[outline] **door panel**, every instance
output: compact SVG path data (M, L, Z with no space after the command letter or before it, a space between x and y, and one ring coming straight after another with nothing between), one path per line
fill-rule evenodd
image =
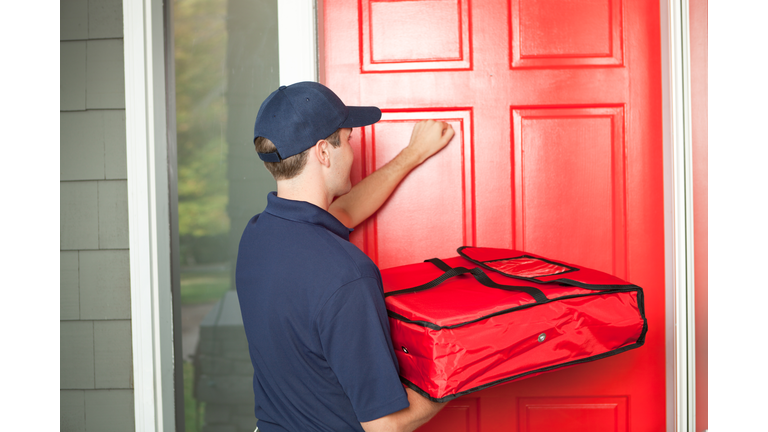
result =
M628 423L627 412L627 399L624 395L619 397L596 397L520 398L518 403L519 423L519 430L523 432L544 431L573 432L626 432Z
M581 0L577 2L557 0L520 0L510 2L512 41L512 68L534 67L555 68L559 67L618 66L623 64L621 0Z
M368 242L364 248L381 269L421 261L425 255L455 256L454 244L468 244L474 241L472 146L465 137L471 136L471 110L443 111L387 111L383 113L382 120L368 128L366 135L372 138L366 142L365 153L369 167L362 176L377 169L396 156L408 144L414 124L422 119L439 119L450 123L456 133L451 146L423 163L421 169L413 172L401 182L396 191L375 215L369 220L366 232ZM361 246L357 238L352 238L353 243ZM443 239L439 244L434 243L437 238ZM432 191L425 195L424 189Z
M630 352L480 391L454 401L421 430L536 431L566 430L657 431L665 429L663 212L659 3L654 1L604 0L426 0L325 0L322 77L347 104L378 105L385 112L382 121L361 131L352 178L355 182L385 163L407 144L413 123L426 117L449 121L458 134L445 149L410 174L380 211L352 233L352 240L382 268L438 257L452 257L460 245L517 248L609 272L644 287L648 330L645 346Z
M624 238L625 215L623 111L621 107L596 108L543 109L512 109L512 119L515 184L515 243L518 249L577 263L626 278L626 254ZM584 221L590 221L589 227L584 226Z
M450 69L469 69L470 59L468 38L469 32L468 2L457 0L435 0L430 2L416 1L365 1L360 4L362 53L362 72ZM418 17L419 25L415 26L407 19L402 17Z

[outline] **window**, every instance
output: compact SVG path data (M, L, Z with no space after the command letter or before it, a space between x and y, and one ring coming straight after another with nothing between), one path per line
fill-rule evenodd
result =
M275 183L258 158L253 147L253 126L260 104L278 85L277 0L174 0L172 4L175 79L177 179L178 203L175 216L178 241L174 248L180 284L175 300L180 312L175 338L180 338L183 375L183 406L185 431L201 431L206 426L253 432L256 420L253 415L252 370L234 284L234 268L240 235L247 221L265 208L267 192L275 190Z

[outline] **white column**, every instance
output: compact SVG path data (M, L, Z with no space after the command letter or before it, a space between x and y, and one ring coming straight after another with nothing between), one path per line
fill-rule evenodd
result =
M317 81L318 77L317 64L318 60L317 49L317 19L316 2L312 0L278 0L279 63L280 85L288 85L303 81Z
M129 245L135 425L135 431L175 431L173 368L173 347L170 267L170 240L168 174L166 131L163 28L163 3L159 0L123 0L127 155L128 179Z
M671 137L673 205L674 305L674 349L675 431L695 432L695 379L694 260L693 236L691 111L690 92L689 5L687 0L669 0L669 48Z

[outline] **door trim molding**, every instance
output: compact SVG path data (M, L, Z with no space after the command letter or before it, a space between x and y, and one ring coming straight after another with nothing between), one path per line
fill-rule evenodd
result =
M672 224L673 297L673 330L674 348L673 352L674 422L675 432L695 431L695 330L693 220L692 185L692 140L690 82L689 0L669 0L668 8L669 56L669 112L671 168Z
M318 28L317 23L318 9L316 0L278 0L279 70L279 79L280 85L289 85L297 82L318 80Z
M148 0L123 0L126 138L131 312L133 367L134 418L136 431L175 431L174 392L174 373L172 320L170 231L165 73L163 2Z

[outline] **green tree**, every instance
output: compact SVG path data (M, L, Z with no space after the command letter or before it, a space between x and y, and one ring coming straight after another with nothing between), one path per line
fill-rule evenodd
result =
M174 29L175 59L179 222L179 233L182 238L227 235L230 223L226 208L228 199L226 126L227 112L225 99L226 83L226 53L227 33L226 22L227 0L174 0Z

